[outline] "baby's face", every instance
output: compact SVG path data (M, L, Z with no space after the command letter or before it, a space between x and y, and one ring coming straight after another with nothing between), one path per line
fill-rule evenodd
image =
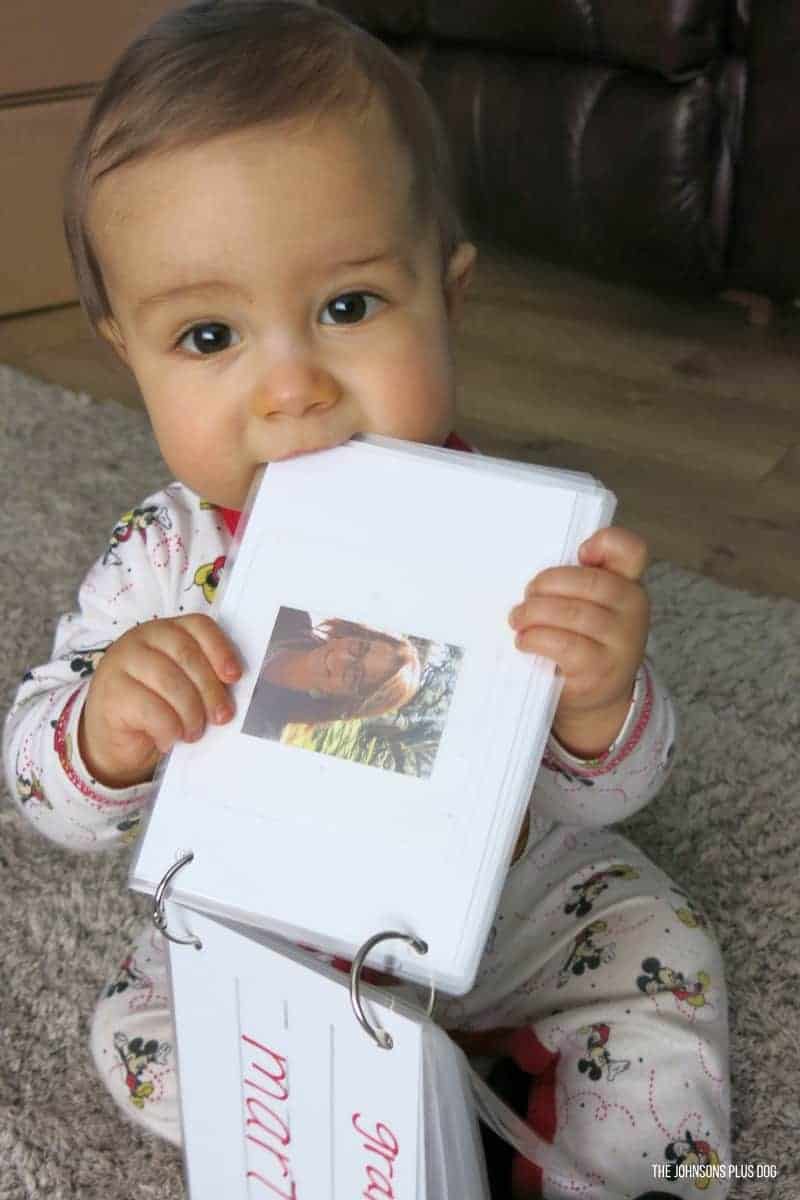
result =
M261 126L124 165L99 183L92 198L90 221L115 319L103 327L137 377L163 456L176 476L210 502L241 508L257 465L337 444L357 433L373 433L440 445L452 427L454 392L449 329L472 264L473 247L461 246L443 271L433 231L415 225L410 197L411 169L393 140L385 114L375 106L362 118L331 117L289 126Z

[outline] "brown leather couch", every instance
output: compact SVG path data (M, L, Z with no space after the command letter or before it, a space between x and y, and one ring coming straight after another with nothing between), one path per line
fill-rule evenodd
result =
M662 286L747 289L782 298L800 294L800 86L800 0L727 0L331 0L332 5L419 58L422 75L449 130L465 201L476 235L599 272ZM131 35L168 6L169 0L81 0L1 0L0 13L0 316L73 301L75 290L61 231L61 176L69 148L100 78Z
M421 78L435 100L449 133L467 210L477 234L603 274L684 289L744 289L786 299L800 293L800 1L791 0L658 0L330 0L332 6L421 59Z

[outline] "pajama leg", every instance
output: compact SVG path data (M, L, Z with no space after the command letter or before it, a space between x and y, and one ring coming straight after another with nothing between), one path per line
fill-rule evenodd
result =
M92 1024L90 1043L96 1067L113 1098L127 1116L150 1131L177 1145L182 1143L175 1059L175 1042L164 940L151 924L140 934L116 975L104 988L97 1003Z
M525 1119L558 1153L550 1166L515 1158L512 1179L513 1200L541 1195L551 1200L579 1196L584 1200L632 1200L652 1192L702 1200L720 1200L727 1193L727 1181L692 1176L688 1168L729 1162L727 1006L721 957L704 918L687 896L627 840L610 831L557 827L512 867L473 992L447 1004L438 1019L464 1033L457 1038L470 1051L505 1055L533 1077Z

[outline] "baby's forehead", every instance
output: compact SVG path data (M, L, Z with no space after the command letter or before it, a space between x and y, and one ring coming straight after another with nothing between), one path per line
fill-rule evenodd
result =
M166 135L146 138L142 149L125 157L119 164L112 163L90 187L93 194L108 181L138 166L164 163L170 156L190 154L201 156L209 149L227 145L233 148L247 142L258 143L262 154L280 157L288 141L307 146L310 153L318 141L325 141L336 135L343 136L372 155L379 150L382 162L390 159L409 171L414 168L415 150L399 132L385 100L374 93L357 103L346 100L322 111L312 111L287 118L240 122L234 119L222 126L209 122L210 133L198 129L196 121L171 127ZM124 111L119 116L124 125L128 119Z
M153 143L147 151L127 160L98 180L90 190L87 213L90 230L100 235L104 225L139 219L146 222L153 209L148 202L137 205L136 201L178 161L180 169L172 174L172 189L177 192L184 183L190 202L203 198L191 193L197 173L202 173L206 188L231 187L246 160L257 161L267 169L271 163L275 175L286 174L287 154L295 167L305 161L308 169L307 188L341 187L356 166L361 173L360 183L370 189L377 203L384 199L395 207L398 196L411 206L416 174L410 149L401 141L385 104L375 95L367 104L344 104L327 113L250 124L215 133L207 138L173 136L167 141ZM330 193L331 212L336 211L337 193ZM320 153L334 143L339 153ZM383 186L390 179L392 188Z
M423 243L427 246L426 227L420 228L413 199L413 174L383 121L344 121L332 116L305 126L253 126L203 142L162 150L126 163L98 183L90 209L90 228L107 284L120 297L123 288L133 309L150 296L211 280L233 279L242 292L259 290L268 276L275 287L312 284L328 270L394 258L398 267L412 272Z

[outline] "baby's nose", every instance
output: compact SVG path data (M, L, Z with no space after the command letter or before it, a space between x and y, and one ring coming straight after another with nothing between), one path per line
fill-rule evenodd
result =
M336 404L340 396L340 388L333 376L327 371L313 364L297 361L292 361L274 365L254 390L251 407L256 416L285 415L301 417L310 412L323 411Z

